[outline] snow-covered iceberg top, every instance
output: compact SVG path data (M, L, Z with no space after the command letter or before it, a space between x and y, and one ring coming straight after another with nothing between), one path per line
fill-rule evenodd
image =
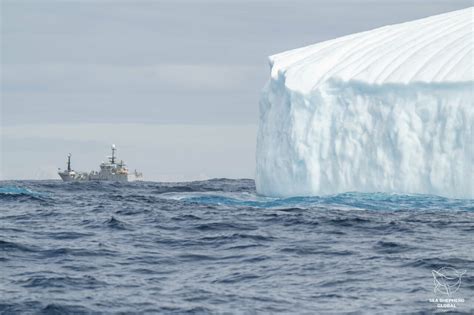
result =
M352 191L375 192L424 193L455 197L474 198L474 149L473 46L473 7L444 14L355 34L270 56L271 77L264 90L260 104L260 121L258 138L256 183L259 194L277 196L316 195Z
M474 8L468 8L401 24L385 26L374 30L350 35L274 55L269 58L272 66L272 78L276 79L281 75L285 75L287 87L302 92L307 92L318 87L322 83L332 78L337 78L344 81L353 80L361 81L372 84L427 82L453 82L472 81L474 73L472 68L473 48L473 28Z

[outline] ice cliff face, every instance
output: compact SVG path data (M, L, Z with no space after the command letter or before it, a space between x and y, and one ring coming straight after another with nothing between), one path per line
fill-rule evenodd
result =
M271 78L264 89L260 105L260 118L258 135L256 184L258 193L271 196L286 196L332 194L350 191L373 192L422 193L453 197L474 198L474 156L473 27L474 9L461 10L351 35L270 56Z

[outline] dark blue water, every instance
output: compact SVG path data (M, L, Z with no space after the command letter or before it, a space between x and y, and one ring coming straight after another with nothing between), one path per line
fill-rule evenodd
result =
M432 270L447 266L466 271L459 289L451 297L465 300L456 305L455 313L474 313L474 257L473 248L474 226L474 200L453 200L440 197L350 193L325 197L277 199L256 196L254 182L250 180L222 180L169 184L145 182L126 183L65 183L58 181L28 181L0 182L0 312L5 314L26 313L62 314L101 313L135 313L196 314L219 313L235 314L278 313L296 314L357 313L397 314L402 313L432 313L437 311L436 303L428 302L432 298L448 298L440 293L434 293Z

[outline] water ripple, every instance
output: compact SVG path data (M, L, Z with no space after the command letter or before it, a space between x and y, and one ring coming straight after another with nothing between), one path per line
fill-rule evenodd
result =
M474 201L419 195L349 193L317 197L269 198L257 195L253 180L214 179L187 183L102 183L98 182L68 183L57 181L16 181L0 182L0 314L88 314L121 313L208 314L301 313L305 314L432 313L437 310L427 300L437 297L434 292L432 270L449 267L467 271L456 297L465 298L467 302L455 309L460 313L474 313L474 307L468 300L474 295L472 236L474 229Z

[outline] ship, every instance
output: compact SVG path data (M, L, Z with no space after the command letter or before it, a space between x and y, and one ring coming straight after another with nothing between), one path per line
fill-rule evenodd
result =
M100 164L100 171L82 172L73 170L71 166L71 153L68 154L67 159L67 169L63 170L59 169L58 174L62 180L66 182L75 181L108 181L125 182L129 181L129 176L134 178L134 180L142 180L143 175L135 170L131 175L122 159L119 161L116 156L116 149L115 145L112 145L112 155L108 157L108 161Z

